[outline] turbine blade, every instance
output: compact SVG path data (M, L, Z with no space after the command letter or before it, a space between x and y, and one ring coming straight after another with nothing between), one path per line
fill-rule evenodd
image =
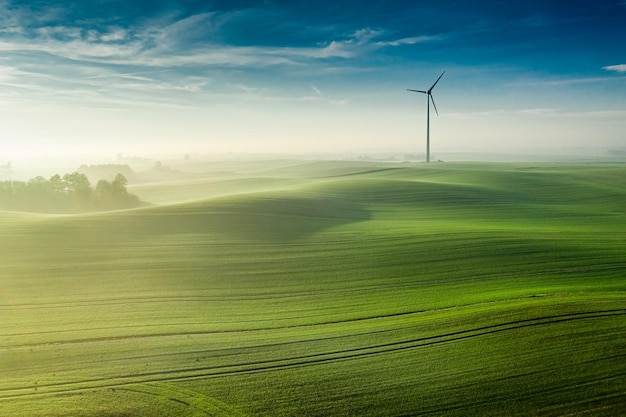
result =
M407 90L407 91L416 92L427 94L427 91L418 90L408 89Z
M445 69L442 73L432 86L429 90L429 92L432 91L432 90L442 77L444 75L445 71Z
M433 98L432 94L429 94L431 100L434 107L435 111L438 117L438 113L437 108L435 104L434 98Z

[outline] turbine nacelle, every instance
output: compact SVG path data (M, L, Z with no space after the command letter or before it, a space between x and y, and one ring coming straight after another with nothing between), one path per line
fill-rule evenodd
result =
M428 94L432 94L431 93L433 89L442 77L444 75L445 71L445 69L442 73L431 87L428 91Z
M432 91L442 77L445 73L445 69L434 83L427 91L421 90L407 89L407 91L416 92L426 94L430 97L430 102L431 100L435 110L435 111L438 117L438 111L432 95Z

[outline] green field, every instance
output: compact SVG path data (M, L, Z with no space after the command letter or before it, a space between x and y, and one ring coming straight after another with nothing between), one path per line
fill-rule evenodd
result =
M139 185L128 189L153 206L131 210L81 215L53 215L0 212L0 416L435 416L468 415L607 416L626 415L626 164L497 164L475 163L418 164L282 160L207 163L205 176Z

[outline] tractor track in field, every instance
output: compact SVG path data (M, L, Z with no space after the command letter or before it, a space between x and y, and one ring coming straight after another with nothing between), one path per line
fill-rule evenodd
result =
M572 313L518 320L412 339L347 349L281 358L245 362L227 365L218 365L136 373L111 378L96 378L0 389L0 401L14 398L49 395L68 394L89 390L120 387L147 383L181 381L226 376L232 376L260 372L281 370L351 360L404 351L446 343L456 342L512 330L583 320L596 319L626 316L626 309L606 310Z
M86 338L53 341L6 346L0 346L0 349L5 349L24 348L51 345L68 345L88 343L96 343L114 341L138 339L157 338L189 336L197 336L217 334L242 333L270 331L302 328L341 324L397 317L408 316L427 312L430 310L416 310L407 312L393 313L339 320L331 320L319 322L296 324L281 326L274 326L231 329L200 330L196 331L170 332L126 335ZM13 337L36 334L50 334L54 332L38 332L40 333L17 334L5 334L4 337ZM119 327L94 329L98 330L119 329ZM59 331L53 333L67 333L70 331ZM124 327L137 328L132 326L126 326Z
M32 343L0 345L0 349L29 348L50 345L66 345L84 343L94 343L132 339L139 339L186 336L198 336L216 334L241 333L302 328L347 323L398 317L459 308L479 304L489 304L498 302L540 297L548 297L554 294L534 294L500 300L481 302L473 304L415 310L338 320L329 320L317 322L295 324L283 326L269 326L230 328L218 328L210 330L200 330L181 332L167 332L112 336L36 342ZM48 303L0 305L0 311L11 310L69 307L67 308L102 306L160 303L222 301L253 300L253 296L232 297L198 296L164 297L136 297L124 300L112 299L102 299L94 303L80 302L58 302ZM63 334L90 331L113 330L125 328L138 330L143 329L170 326L162 324L144 324L140 325L113 326L56 330L20 333L3 333L2 337L21 337L25 336ZM416 285L398 283L381 286L374 286L366 290L379 289L391 289L412 287ZM288 297L310 296L312 291L304 291L295 295L276 294L268 295L268 299ZM259 320L238 320L237 323L260 324ZM225 322L219 324L234 324L234 322ZM317 295L325 292L314 291ZM191 324L204 324L200 322ZM310 318L309 315L302 318ZM277 320L268 320L274 322Z
M198 391L187 388L177 385L156 382L156 383L143 384L139 386L111 388L113 390L125 391L142 395L147 395L181 404L186 406L197 413L208 416L216 415L241 417L243 415L234 407L215 398L205 395Z
M166 332L111 336L79 338L75 339L48 341L36 343L18 344L4 346L0 345L0 349L30 348L42 346L53 346L108 342L139 339L144 339L174 337L193 336L202 336L218 334L232 334L284 330L353 323L374 320L394 318L426 313L435 310L429 309L423 310L416 310L362 317L357 317L338 320L329 320L316 322L295 324L280 326L264 326L245 328L234 328L203 330L195 330L175 332ZM28 333L24 334L18 333L4 334L5 337L18 337L36 334L56 334L69 333L73 331L61 330L63 331ZM88 330L109 330L118 329L121 327L102 327ZM158 327L162 325L150 326L146 325L141 327L133 326L123 326L130 328L139 328ZM562 314L561 316L566 316L585 313ZM442 309L457 308L457 306ZM367 332L364 334L369 334L372 332Z

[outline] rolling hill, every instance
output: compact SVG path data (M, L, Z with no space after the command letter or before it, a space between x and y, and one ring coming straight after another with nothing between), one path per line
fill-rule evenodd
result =
M134 186L131 191L154 205L131 210L77 215L37 215L0 211L0 312L0 416L117 416L212 415L222 416L601 415L626 414L626 167L618 164L403 164L332 161L262 161L251 163L222 163L218 175Z

